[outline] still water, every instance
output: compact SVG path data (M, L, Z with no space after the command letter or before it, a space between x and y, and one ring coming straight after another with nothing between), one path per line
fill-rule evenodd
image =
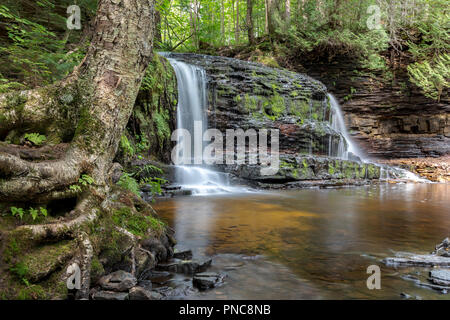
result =
M445 184L382 184L384 185L339 189L310 189L291 191L186 197L157 201L155 208L166 222L175 229L175 235L182 248L191 248L197 257L207 256L213 258L213 270L224 272L228 275L225 285L217 289L198 294L195 298L218 299L399 299L402 292L425 299L450 299L450 294L446 295L421 287L400 277L406 274L415 274L419 269L401 268L397 269L385 267L380 260L399 251L409 251L419 253L428 253L450 233L450 187ZM369 290L366 285L368 265L378 264L382 270L381 290Z

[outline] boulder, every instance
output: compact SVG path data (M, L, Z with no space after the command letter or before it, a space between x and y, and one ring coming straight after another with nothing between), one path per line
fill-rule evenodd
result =
M123 292L127 291L136 285L137 280L132 274L122 270L119 270L103 277L99 280L99 284L103 289L111 291L119 292Z
M195 275L193 279L193 283L194 287L196 287L201 290L205 290L213 288L223 283L223 280L225 276L217 273L203 272L205 273L199 273Z
M174 255L173 257L177 259L188 260L192 259L193 256L192 251L193 250L183 250L179 251L175 250Z

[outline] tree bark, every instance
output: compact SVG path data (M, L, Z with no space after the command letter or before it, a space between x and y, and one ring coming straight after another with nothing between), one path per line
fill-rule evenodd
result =
M235 0L236 4L236 16L235 33L235 40L236 44L239 44L240 35L240 31L239 12L239 0Z
M70 146L62 159L56 162L28 162L8 154L0 153L0 184L0 201L37 200L41 198L48 199L48 194L67 190L70 185L77 182L81 174L85 173L94 178L97 186L106 188L107 182L106 174L116 153L122 133L131 114L143 75L152 55L154 24L154 4L152 0L103 0L99 2L92 43L82 63L66 79L49 87L24 92L7 94L0 96L0 122L3 136L18 126L36 129L46 126L58 128L64 128L71 124L68 134L73 136ZM58 135L64 133L50 132L46 133Z
M20 251L7 266L0 263L0 288L15 281L16 277L9 269L28 254L33 254L50 243L55 244L61 239L78 243L70 252L74 261L80 265L82 288L77 294L77 298L88 298L91 276L91 262L94 256L98 260L98 255L111 239L113 227L120 233L127 233L112 223L114 211L125 207L132 216L147 221L148 216L156 216L151 206L135 195L112 185L110 176L115 166L113 160L117 152L120 139L130 118L145 71L152 58L153 40L155 28L154 0L99 0L91 44L84 59L68 77L48 87L0 95L0 140L19 134L34 132L47 135L56 141L65 143L27 150L23 147L0 141L0 203L10 205L46 204L54 200L76 198L76 205L67 205L66 215L59 217L51 217L42 224L24 225L7 230L0 230L2 242L8 243L20 241ZM78 184L80 177L85 174L93 178L94 183L78 190L70 187ZM148 229L144 236L161 237L167 231L165 227L159 231ZM60 150L56 159L41 159L43 153L50 152L52 148ZM60 279L67 278L66 270L63 265L52 271ZM133 251L139 246L140 237L133 237L131 247ZM5 247L2 243L0 254L1 258ZM102 239L102 232L106 232L108 236ZM125 255L129 251L125 250L118 253ZM51 277L48 273L42 283Z
M254 44L255 42L254 31L254 27L252 14L253 10L253 1L251 0L247 0L247 14L246 18L247 22L248 40L250 45Z
M286 0L285 5L285 23L288 24L289 24L291 16L291 2L290 0Z
M225 15L224 0L221 0L221 34L222 44L225 38Z

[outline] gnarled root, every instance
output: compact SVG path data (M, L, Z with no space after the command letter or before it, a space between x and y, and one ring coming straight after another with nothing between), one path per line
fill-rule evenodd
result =
M76 299L89 299L89 295L91 274L91 264L94 253L93 247L90 240L88 235L84 232L79 234L79 238L80 246L82 250L82 253L79 259L79 264L81 272L80 287L76 294Z

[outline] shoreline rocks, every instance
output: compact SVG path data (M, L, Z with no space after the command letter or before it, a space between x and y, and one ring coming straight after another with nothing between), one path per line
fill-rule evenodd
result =
M409 253L400 253L395 256L397 257L389 257L382 260L383 263L390 267L410 267L433 268L429 273L427 278L428 283L420 280L417 276L409 274L401 277L405 280L412 281L417 284L416 285L429 288L440 291L444 294L448 293L450 289L450 256L447 254L450 246L450 239L446 238L441 243L436 246L436 250L430 254L424 255ZM417 274L422 274L419 270Z

